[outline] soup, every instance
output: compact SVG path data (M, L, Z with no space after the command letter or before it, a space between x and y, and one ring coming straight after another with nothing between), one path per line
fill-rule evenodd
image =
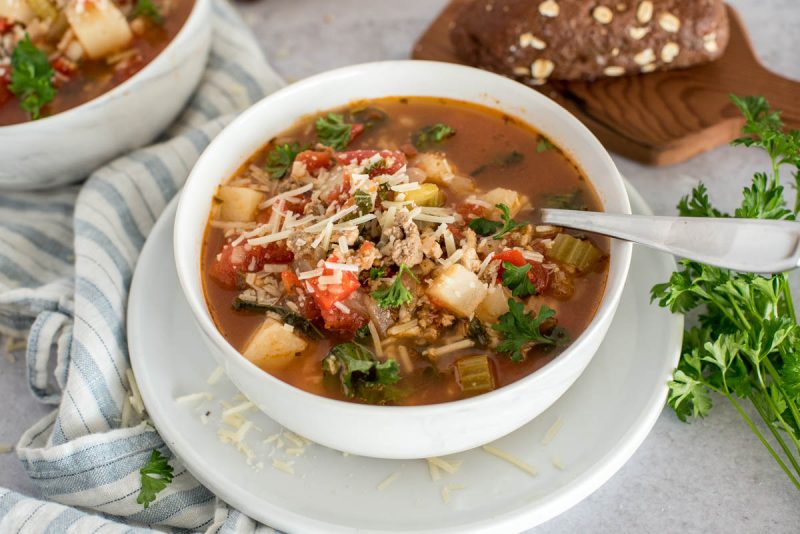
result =
M601 210L596 194L572 161L546 138L528 126L488 108L451 100L404 96L364 102L306 119L271 141L217 189L206 233L201 268L207 305L218 330L245 357L270 374L305 391L336 399L373 404L416 405L446 402L485 393L519 380L549 362L588 326L603 295L608 267L606 240L532 222L537 206Z
M0 126L18 123L53 115L79 105L101 95L133 76L161 52L182 27L193 7L193 0L0 0Z

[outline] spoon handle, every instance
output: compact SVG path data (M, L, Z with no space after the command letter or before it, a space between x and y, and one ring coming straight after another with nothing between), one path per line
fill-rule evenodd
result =
M742 272L767 273L783 272L796 268L800 263L800 222L756 219L681 217L630 215L555 209L540 209L540 216L543 223L601 234L644 245L655 249L700 262Z

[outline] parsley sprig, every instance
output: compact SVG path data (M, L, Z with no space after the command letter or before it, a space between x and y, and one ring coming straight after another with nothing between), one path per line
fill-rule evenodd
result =
M794 485L800 490L800 330L794 308L787 273L780 273L769 276L734 272L684 259L681 271L673 273L669 281L652 288L652 299L676 313L699 312L699 323L685 331L681 358L670 382L668 402L681 420L707 416L712 406L714 392L727 399L742 417ZM741 206L733 212L736 217L795 220L800 209L800 192L796 193L794 209L789 209L784 200L784 189L780 182L780 169L785 166L793 167L796 182L800 177L800 131L785 132L778 112L772 111L763 97L732 98L746 119L742 137L733 144L761 148L766 151L772 164L772 174L759 173L754 176L751 187L744 188ZM678 204L679 214L687 216L725 217L729 216L712 206L706 188L701 184ZM762 428L753 421L745 408L748 402L765 424Z
M11 62L11 82L8 89L20 100L20 107L28 113L32 120L40 119L42 108L54 99L56 92L53 82L54 71L44 51L37 48L26 33L24 38L19 42L12 53Z
M267 153L266 170L272 179L278 180L286 176L292 167L295 159L299 153L307 148L297 143L286 143L281 145L276 145Z
M163 17L157 5L151 0L137 0L136 4L131 14L131 18L144 17L149 18L154 23L158 25L163 25Z
M542 333L542 327L546 321L554 317L556 312L552 309L545 305L541 306L536 317L530 312L524 312L524 305L513 298L508 298L509 311L499 317L499 322L491 326L493 329L501 333L501 342L497 347L496 351L508 354L514 363L524 360L523 352L536 345L556 345L559 340L554 332L549 335Z
M504 269L502 277L502 284L512 290L512 296L517 297L526 297L536 294L536 286L532 283L528 274L531 268L531 264L527 263L522 266L516 266L509 262L504 261L502 265Z
M156 499L156 495L164 489L173 481L173 468L169 464L167 458L162 455L159 451L154 449L148 461L140 470L141 488L137 498L137 503L142 504L144 508L148 508L151 503Z
M372 296L381 308L393 308L401 306L410 302L413 300L413 294L402 284L402 276L405 272L416 281L419 281L406 264L401 264L400 268L394 280L390 286L372 292Z
M416 149L422 151L430 149L434 145L439 144L456 134L456 130L446 124L440 123L436 123L422 128L412 135L412 143Z
M322 363L325 374L339 378L342 393L348 397L356 397L379 404L393 401L399 396L400 391L390 387L399 382L401 378L397 361L390 359L383 362L379 361L371 351L361 344L354 342L348 342L334 346Z
M338 151L344 150L350 141L352 129L352 126L344 121L344 115L333 113L329 113L318 118L315 124L316 131L319 142Z
M502 222L488 219L481 217L473 219L468 226L481 236L493 235L493 240L499 240L505 235L514 230L528 225L528 222L518 222L512 219L510 215L510 209L506 204L500 203L494 206L501 211Z

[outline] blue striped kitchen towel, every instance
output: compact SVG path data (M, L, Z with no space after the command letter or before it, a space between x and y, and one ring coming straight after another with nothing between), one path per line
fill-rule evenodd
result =
M15 451L36 487L48 501L41 501L0 488L0 532L143 532L155 527L169 531L246 532L269 530L222 503L173 459L175 479L147 510L135 502L140 488L139 471L154 448L171 457L158 433L131 410L125 326L127 296L137 256L158 216L182 185L199 154L233 115L283 84L267 63L249 30L224 0L214 1L214 40L209 63L200 87L176 124L161 138L167 141L128 154L95 171L84 184L45 192L0 194L0 335L28 339L26 358L30 389L41 402L57 405L53 412L22 435Z

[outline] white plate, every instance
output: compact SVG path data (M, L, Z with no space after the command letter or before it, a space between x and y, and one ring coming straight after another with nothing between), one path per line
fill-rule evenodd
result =
M425 461L383 460L351 456L316 445L309 445L301 457L288 456L285 451L291 444L276 450L276 440L266 445L263 440L281 428L260 411L246 414L256 427L245 438L264 468L249 465L243 453L217 439L221 400L232 400L238 392L226 378L212 387L205 382L216 366L210 355L206 354L181 292L175 273L171 241L176 202L172 202L155 226L143 250L133 279L128 311L128 341L133 369L150 417L169 447L198 479L232 506L270 526L292 532L476 532L524 530L546 521L578 503L607 481L632 455L650 431L662 409L666 394L666 384L679 355L683 319L648 303L651 285L666 280L676 265L671 257L637 247L634 252L630 275L616 317L601 348L578 381L552 407L527 425L493 444L525 460L540 472L535 477L479 449L446 457L447 462L463 461L459 471L433 483ZM176 403L176 397L202 391L213 393L214 400L195 403ZM641 196L629 186L634 213L650 213ZM553 441L544 446L543 436L559 417L564 423ZM294 461L294 476L274 468L271 458ZM380 492L376 486L395 473L395 480ZM443 502L442 489L453 484L449 503ZM211 410L211 421L204 426L198 414Z

